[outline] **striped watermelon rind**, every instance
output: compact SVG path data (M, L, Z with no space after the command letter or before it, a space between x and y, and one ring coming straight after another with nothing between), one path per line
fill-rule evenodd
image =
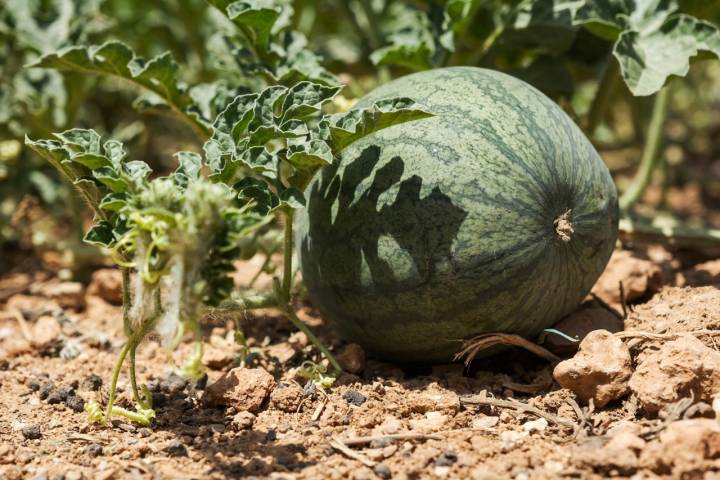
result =
M377 100L399 96L411 97L437 116L380 130L350 146L308 189L308 209L298 218L296 242L304 280L313 302L347 339L361 344L370 353L389 360L416 362L449 360L459 348L462 340L482 333L504 332L532 337L578 307L608 262L617 236L617 193L606 166L582 132L558 106L529 84L500 72L471 67L454 67L415 73L383 85L362 99L356 107L367 107Z

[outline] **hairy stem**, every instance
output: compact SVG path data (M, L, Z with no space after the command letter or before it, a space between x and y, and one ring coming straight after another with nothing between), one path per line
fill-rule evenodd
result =
M649 126L646 140L638 172L637 172L630 185L621 197L619 202L621 210L626 210L633 206L642 196L651 179L658 162L660 148L662 144L662 134L668 107L670 86L668 85L657 93Z
M290 298L290 292L292 287L293 271L293 228L294 210L290 208L284 209L285 217L283 247L283 275L281 291L279 295L281 302L288 303Z
M123 306L122 310L123 316L123 323L125 335L129 338L132 334L132 326L129 313L131 304L130 289L130 272L129 268L122 268L122 296Z
M619 64L611 54L605 69L587 116L586 131L588 135L593 135L595 131L604 117L613 94L620 78L619 69Z
M311 343L313 343L322 353L328 360L333 367L337 372L341 372L342 368L337 360L321 340L319 340L308 326L299 318L290 304L282 306L282 311L295 326L307 336Z
M131 341L128 341L123 347L117 360L114 368L111 383L109 397L104 420L103 419L103 424L107 425L109 421L113 408L114 403L116 396L117 383L122 366L131 346Z

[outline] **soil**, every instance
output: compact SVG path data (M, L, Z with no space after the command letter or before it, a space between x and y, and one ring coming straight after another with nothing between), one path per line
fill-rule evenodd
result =
M205 359L208 381L192 384L173 374L167 353L154 339L143 343L138 353L138 374L152 392L157 416L149 428L116 419L107 427L90 424L81 407L90 400L106 401L108 382L123 339L117 272L105 269L95 272L89 285L61 281L53 274L21 262L0 280L0 478L74 479L149 478L468 478L481 480L567 478L720 478L719 385L705 380L718 375L705 371L719 359L716 344L720 327L720 261L654 248L617 251L586 304L579 308L577 334L571 332L575 316L566 318L558 328L579 338L597 328L613 331L587 337L576 360L563 366L563 378L571 378L575 363L592 372L604 366L606 374L593 376L597 382L622 382L610 389L591 384L590 393L561 388L553 376L554 364L517 348L473 363L407 367L366 359L360 347L342 342L309 305L299 303L300 315L340 357L347 370L324 392L298 376L298 367L307 359L319 360L317 352L284 318L269 310L246 315L243 322L250 355L244 356L234 340L235 319L212 312L205 320ZM689 386L658 399L642 380L650 376L657 383L665 373ZM613 366L593 364L593 351L601 356L609 351L592 342L610 342L631 359ZM125 371L120 378L119 405L133 408ZM692 372L673 362L675 356L694 359L701 358ZM189 339L170 356L178 364L192 349ZM578 346L566 341L555 353L570 358ZM239 270L252 276L259 258ZM596 389L605 396L596 404L592 398ZM624 320L624 329L606 326Z

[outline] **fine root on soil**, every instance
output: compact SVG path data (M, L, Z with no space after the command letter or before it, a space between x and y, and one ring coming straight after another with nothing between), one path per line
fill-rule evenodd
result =
M489 348L500 345L521 347L542 358L552 363L560 362L561 358L544 348L518 335L497 333L479 335L464 342L461 350L455 355L454 360L463 360L466 366L472 362L480 352Z

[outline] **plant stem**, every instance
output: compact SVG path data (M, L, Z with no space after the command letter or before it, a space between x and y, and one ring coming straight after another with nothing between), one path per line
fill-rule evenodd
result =
M281 291L279 293L279 300L284 304L289 303L293 274L292 262L293 256L293 227L294 211L291 207L284 210L285 216L283 248L283 275Z
M103 421L103 424L107 425L113 410L113 406L116 396L117 383L122 365L123 365L125 358L131 346L131 341L128 341L124 346L120 353L115 365L111 382L110 392L105 417Z
M611 54L599 84L598 89L589 110L587 117L586 131L588 135L592 136L604 117L613 94L620 78L619 71L619 65L615 58Z
M342 368L337 360L325 345L319 340L308 326L299 318L290 304L287 304L282 307L282 311L295 326L307 336L311 343L313 343L323 354L337 372L341 372Z
M625 211L641 198L652 177L652 175L657 165L658 154L662 143L662 138L663 128L667 112L669 98L670 86L668 85L657 93L649 126L646 140L638 172L637 172L630 185L622 195L619 202L621 210Z
M698 249L709 248L720 249L720 230L707 228L694 228L678 222L667 222L663 224L661 218L653 221L639 219L623 216L619 222L619 236L623 241L632 242L641 242L660 243L676 247Z
M122 268L122 281L123 321L125 335L129 338L132 334L132 327L129 314L131 300L130 295L130 272L129 268Z

